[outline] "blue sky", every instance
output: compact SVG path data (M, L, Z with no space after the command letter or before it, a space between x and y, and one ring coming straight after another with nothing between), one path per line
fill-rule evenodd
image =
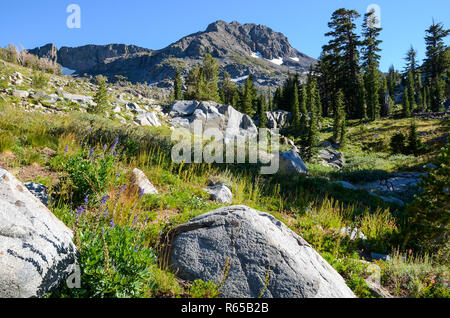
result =
M36 1L24 0L22 1L3 1L0 13L0 45L5 46L10 43L32 48L51 42L58 46L76 46L88 44L100 44L119 43L132 44L153 49L160 49L189 34L203 30L212 22L219 20L230 22L235 20L241 23L253 23L266 25L288 37L292 45L300 51L317 58L321 51L321 46L328 41L323 35L328 31L327 24L333 11L342 7L355 9L363 15L369 4L377 4L381 9L381 21L383 29L381 36L383 41L381 67L384 72L392 64L401 69L404 65L403 57L411 44L417 49L420 60L424 57L425 46L423 38L425 29L431 24L433 18L450 28L450 0L312 0L175 0L168 1L158 0L42 0ZM67 6L73 3L81 6L81 29L68 29L65 21L69 15L66 11Z

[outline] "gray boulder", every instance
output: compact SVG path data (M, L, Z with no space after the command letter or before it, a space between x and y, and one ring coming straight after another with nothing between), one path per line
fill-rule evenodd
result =
M197 107L198 107L199 103L198 101L188 101L183 100L179 101L176 101L171 105L170 110L170 117L188 116L192 115Z
M331 147L328 148L319 150L318 152L318 156L321 161L322 165L339 169L341 169L344 167L345 163L344 155L340 152L336 150Z
M14 90L13 89L12 94L15 97L24 98L28 98L30 94L29 93L29 92L21 90Z
M308 170L305 164L296 149L290 149L292 150L286 152L280 153L280 172L283 173L291 173L293 172L301 174L306 174Z
M48 206L48 188L45 186L41 184L32 182L28 182L23 185L28 189L28 190L46 206Z
M157 190L148 179L144 172L136 168L133 171L132 180L133 184L137 187L138 187L140 192L143 194L158 194Z
M93 97L91 96L75 94L67 93L63 91L59 91L60 95L62 95L64 99L77 103L92 104L93 102Z
M214 201L222 203L231 204L232 202L232 194L231 190L224 184L222 183L218 183L216 184L212 184L206 188L205 189L206 192L210 194L210 199Z
M135 120L136 123L141 126L146 126L159 127L162 125L161 124L156 113L154 112L148 112L137 116Z
M74 271L76 259L76 248L72 241L73 233L59 220L10 173L0 167L0 298L17 298L40 297L57 287L65 278Z
M267 298L351 298L355 296L343 279L307 242L271 215L257 211L245 206L232 206L216 210L196 218L176 228L170 255L170 262L180 278L190 281L200 279L207 281L224 282L219 294L225 298L255 298L261 296ZM229 271L224 281L223 272L228 263ZM267 274L269 279L266 285Z

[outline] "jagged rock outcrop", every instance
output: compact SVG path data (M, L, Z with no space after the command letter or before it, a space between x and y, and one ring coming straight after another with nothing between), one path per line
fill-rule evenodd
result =
M271 129L280 129L286 127L289 123L289 121L291 117L291 113L286 111L280 110L275 110L277 111L266 112L266 114L268 121L267 127Z
M0 168L0 298L19 298L40 297L57 287L69 275L73 273L76 262L76 248L72 241L73 235L72 231L53 215L41 201L30 193L25 186L6 170Z
M211 128L217 129L222 133L223 139L227 142L239 137L247 138L258 134L258 130L251 118L247 115L241 113L229 105L222 105L214 102L206 101L201 102L193 101L176 101L171 105L169 115L172 117L169 121L173 126L186 128L193 132L195 123L196 122L200 123L203 132Z
M220 296L227 298L255 298L261 296L267 298L350 298L355 297L343 279L307 242L282 223L269 214L257 211L245 206L232 206L213 211L195 218L175 229L170 255L170 262L179 277L189 281L200 279L224 284L220 291ZM223 271L229 266L228 276L223 277Z

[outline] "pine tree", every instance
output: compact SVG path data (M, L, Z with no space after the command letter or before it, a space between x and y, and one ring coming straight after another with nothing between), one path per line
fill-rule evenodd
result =
M335 111L334 118L333 137L334 141L339 144L343 142L343 138L342 134L345 130L345 114L344 97L343 93L340 89L336 95L335 102Z
M241 102L241 111L246 114L252 117L254 113L254 103L256 95L256 91L253 85L252 76L249 76L246 80L245 84L243 88Z
M378 39L381 29L373 26L378 22L374 10L373 10L365 14L363 25L363 35L364 37L362 51L363 66L365 70L365 76L364 78L366 94L367 114L371 120L377 120L380 116L380 73L378 69L380 56L378 52L382 51L379 47L382 41Z
M407 53L405 58L406 64L404 72L404 74L408 74L409 71L411 71L414 79L416 79L417 72L417 68L418 68L416 59L417 53L413 47L412 44L411 46Z
M381 77L381 81L379 87L379 104L381 105L380 109L381 115L385 117L389 114L389 108L390 106L388 96L388 90L387 81L386 77L382 76Z
M181 72L177 69L175 74L174 83L174 99L177 100L181 100L183 99L182 86Z
M205 87L205 96L201 99L205 100L209 100L219 102L220 100L218 90L218 82L219 66L216 60L209 54L205 54L203 62L203 71L204 81L206 82Z
M358 88L357 95L358 105L358 110L357 117L361 119L366 119L367 117L367 112L366 95L366 91L364 82L364 78L361 74L358 78Z
M398 80L397 74L393 65L391 65L389 69L389 71L387 81L389 93L391 98L394 99L395 96L394 96L397 86L397 78Z
M443 82L442 77L448 71L450 61L445 57L446 55L447 47L444 40L450 33L450 29L445 29L442 23L436 23L433 21L432 25L426 31L425 41L426 43L426 58L424 62L425 74L426 78L430 79L430 92L429 96L431 109L434 111L443 111L443 106L445 90L445 82Z
M299 126L298 130L298 134L300 137L300 142L303 147L307 142L308 128L308 112L306 104L307 98L308 100L306 87L305 85L301 85L301 91L299 108L300 116Z
M291 112L292 124L294 127L298 127L300 123L300 107L299 103L298 84L294 82L294 86L291 95L292 93L291 102Z
M411 114L411 112L409 100L408 94L409 96L408 89L409 88L405 88L403 95L402 108L402 113L403 117L409 117Z
M358 48L360 44L359 39L356 33L356 26L354 22L360 15L354 10L347 10L342 8L335 11L332 15L331 20L328 24L331 31L324 35L331 37L328 44L323 47L322 56L326 56L327 62L335 74L333 77L333 87L332 92L336 92L339 89L343 89L345 104L347 108L347 112L352 118L356 118L358 103L357 99L359 67L359 53Z
M104 76L100 75L96 77L96 81L98 86L97 91L95 95L93 100L96 105L91 107L87 110L91 113L98 114L104 114L108 106L108 91L106 85L106 80L107 80Z
M415 83L413 73L413 72L411 69L408 71L406 83L407 89L407 95L410 111L412 112L414 111L416 107L415 94Z
M227 105L237 106L238 100L238 89L236 85L232 82L230 74L226 72L225 71L224 76L220 90L221 99L222 103L226 104Z
M259 122L259 127L262 128L266 128L268 121L266 113L267 111L267 102L266 98L263 94L259 96L258 102Z
M417 127L415 122L414 119L411 123L410 127L410 131L408 137L408 142L407 147L406 149L409 154L413 154L414 156L418 156L420 152L422 147L421 142L419 136L418 138Z
M317 150L317 146L319 142L318 134L319 130L320 114L320 105L319 92L317 88L317 82L315 78L312 78L308 86L307 96L307 100L309 104L307 107L309 111L309 122L307 130L307 134L304 135L307 136L306 143L304 146L304 153L303 153L305 160L310 161L313 157Z
M205 96L205 83L202 68L198 66L191 69L187 77L187 88L186 97L187 99L198 100L202 100L203 96Z
M188 99L205 100L220 102L220 97L218 87L218 78L219 66L216 61L210 54L206 54L204 58L203 63L201 66L194 67L189 73L187 79L187 89L186 96Z
M365 84L366 97L367 111L368 118L373 121L380 117L379 91L379 72L374 65L370 65L368 69L365 74L364 80Z

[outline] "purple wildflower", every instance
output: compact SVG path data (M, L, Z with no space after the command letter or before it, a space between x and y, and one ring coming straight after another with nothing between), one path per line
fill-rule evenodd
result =
M126 188L126 184L124 184L120 189L120 193L122 193Z
M64 150L65 154L67 153L69 148L67 144Z
M104 144L103 149L103 151L106 151L107 146L108 145Z
M89 131L92 131L94 129L91 127L90 126Z
M136 215L133 220L132 223L133 224L135 224L137 221L139 216L137 215Z
M105 197L104 195L100 201L101 205L103 206L108 201L110 197L107 195Z
M142 198L144 194L144 189L139 189L139 198Z
M115 227L115 223L113 219L109 224L110 224L111 228L114 228Z
M138 244L135 248L135 253L137 253L138 252L140 247L139 246Z
M117 145L119 141L119 137L117 137L114 142L111 148L111 151L114 150Z
M89 155L89 157L93 157L92 156L94 152L94 148L91 148Z
M108 216L109 215L108 208L109 207L107 207L104 212L103 215L106 220Z
M84 202L87 204L89 200L89 196L88 193L84 199Z
M76 215L75 215L77 219L82 215L85 209L85 207L83 206L79 206L81 207L78 207L76 211Z
M119 177L120 172L118 171L117 170L116 177Z

